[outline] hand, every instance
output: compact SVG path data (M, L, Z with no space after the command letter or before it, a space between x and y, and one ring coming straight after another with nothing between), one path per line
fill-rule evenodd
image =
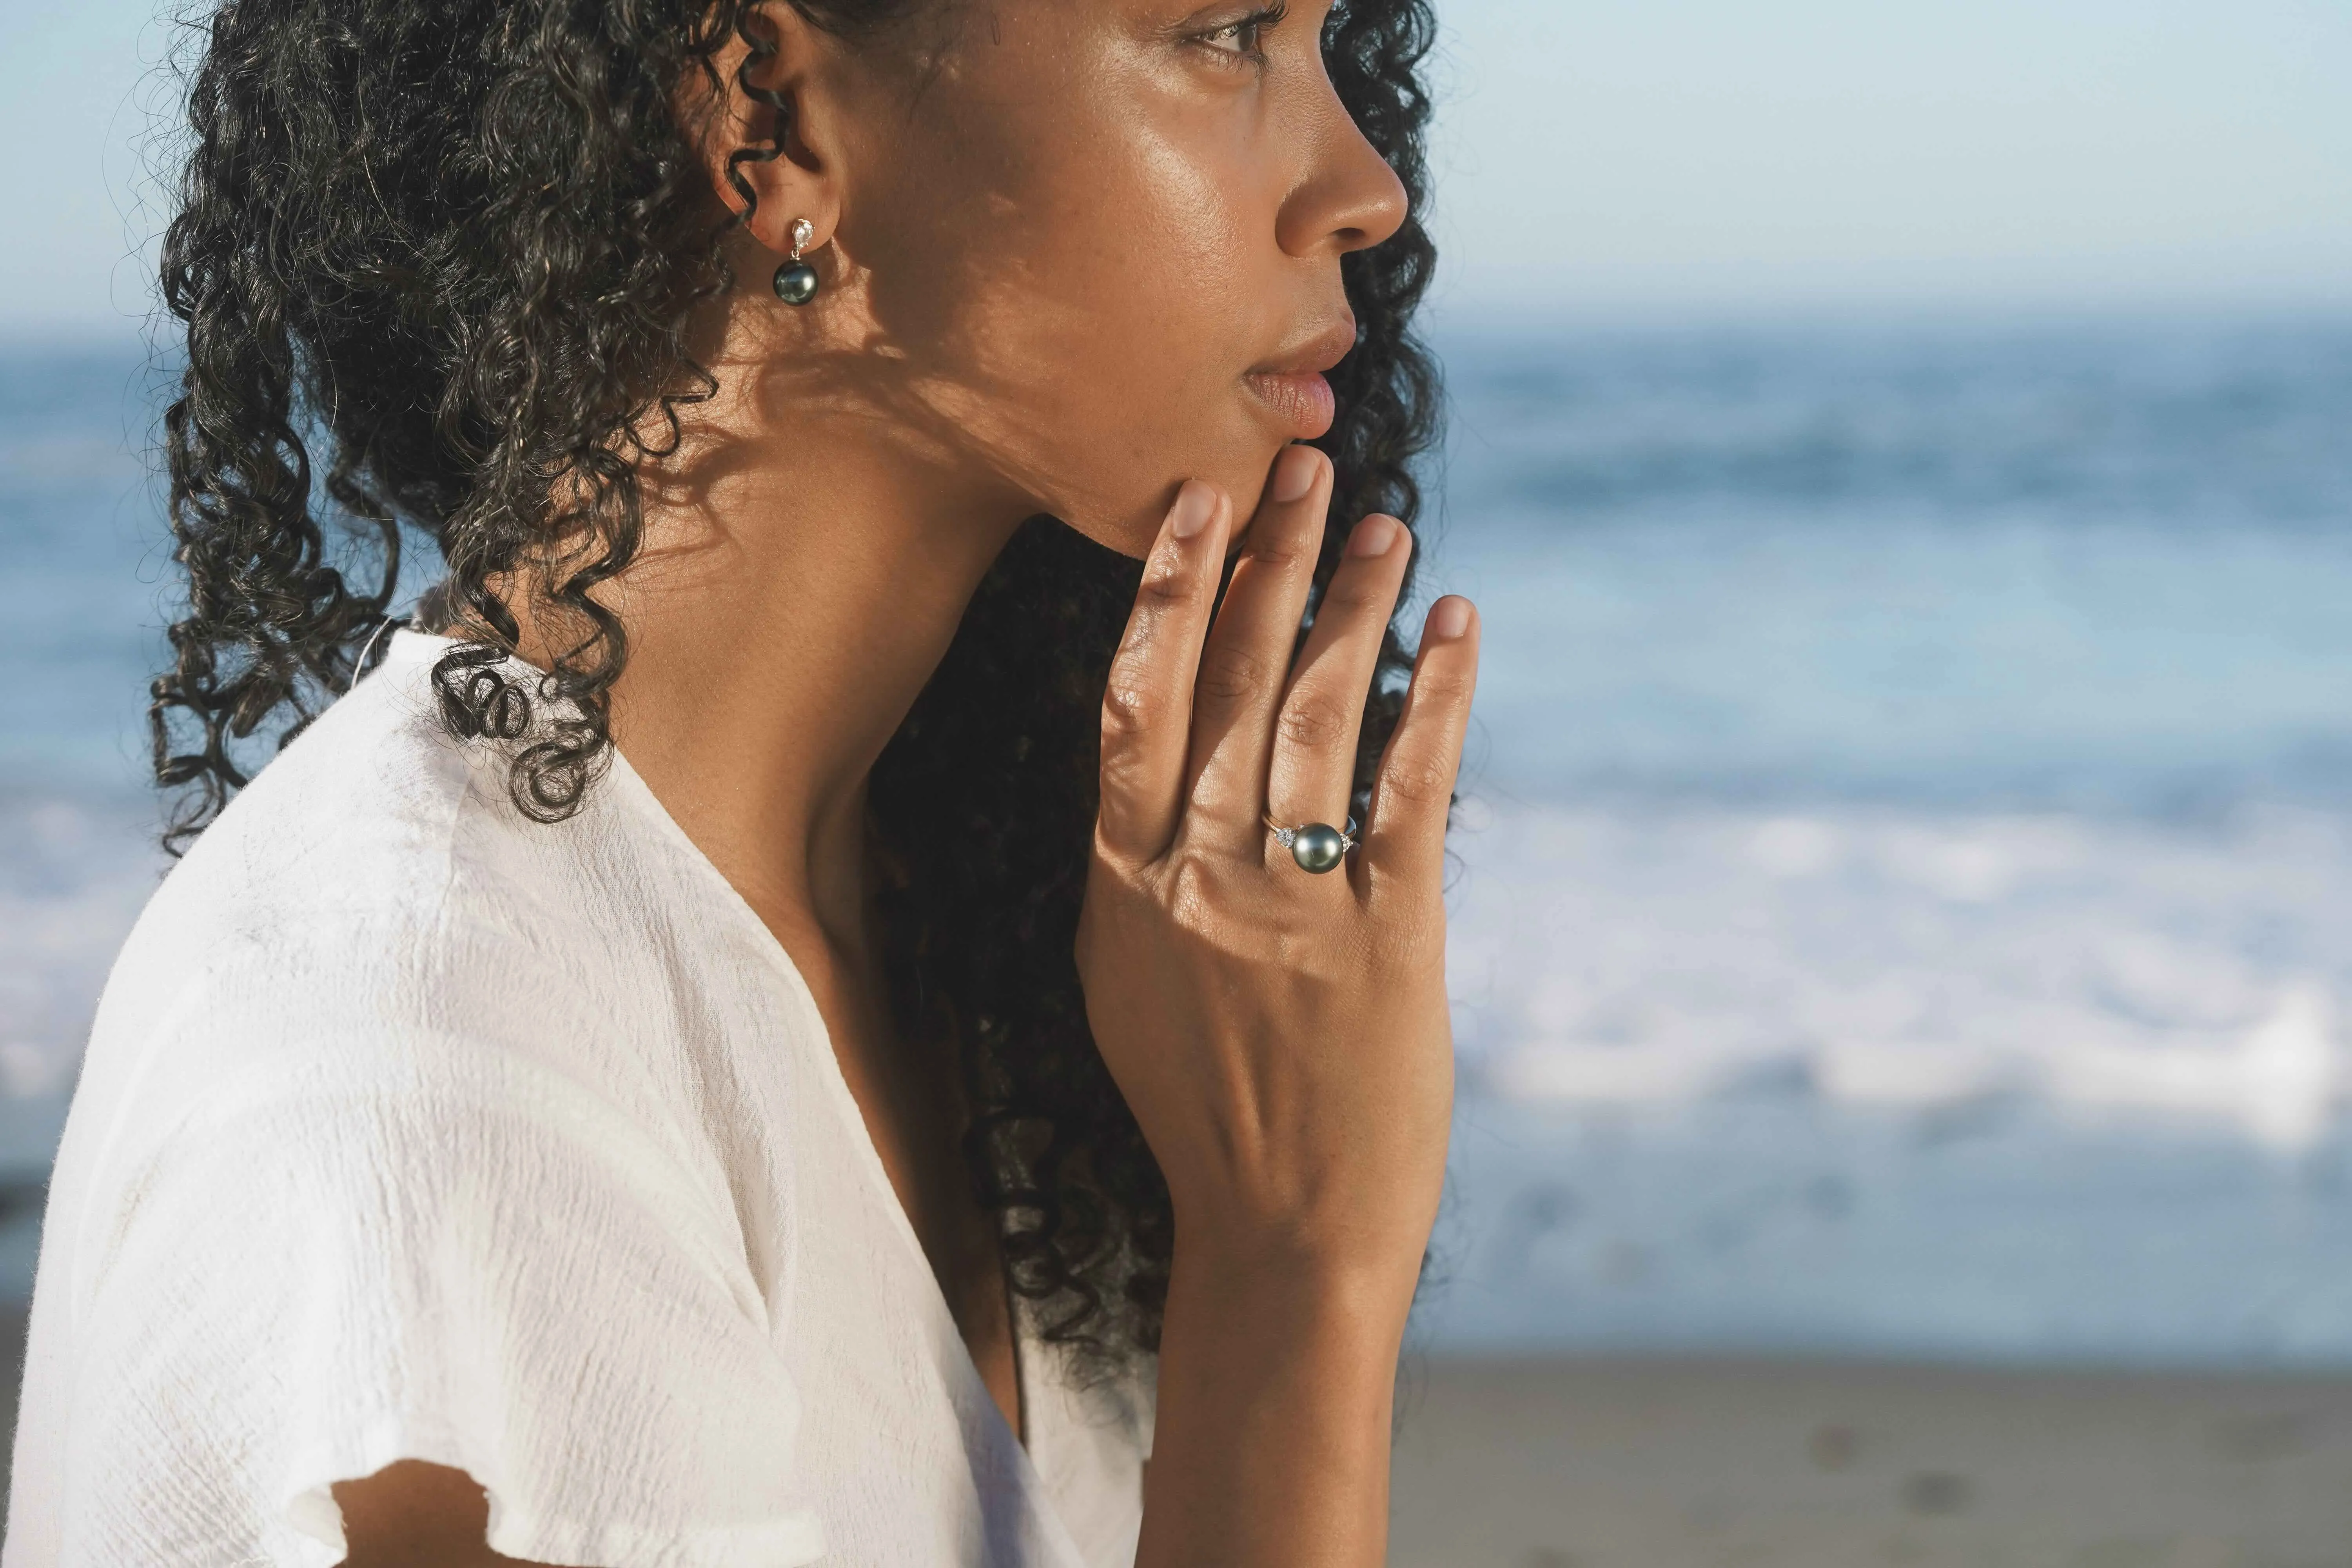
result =
M1352 863L1323 876L1302 870L1265 822L1346 824L1363 703L1410 556L1411 533L1393 519L1374 514L1357 524L1295 665L1292 658L1330 501L1331 466L1319 451L1286 447L1247 532L1222 608L1211 618L1233 519L1229 498L1198 479L1184 486L1155 545L1105 694L1099 819L1076 952L1090 1022L1102 1053L1167 1177L1175 1207L1178 1254L1375 1270L1408 1301L1441 1190L1452 1092L1452 1047L1444 980L1444 835L1475 678L1477 632L1469 602L1450 596L1432 607L1402 721L1385 751Z

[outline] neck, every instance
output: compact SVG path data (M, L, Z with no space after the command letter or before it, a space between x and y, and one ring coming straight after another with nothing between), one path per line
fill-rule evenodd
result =
M679 453L646 477L644 548L605 598L624 616L631 655L614 693L614 739L667 809L774 930L799 928L853 955L864 949L866 895L864 824L866 776L946 651L978 583L1030 509L1018 494L988 492L892 424L836 398L786 401L787 428L761 422L758 389L697 405Z

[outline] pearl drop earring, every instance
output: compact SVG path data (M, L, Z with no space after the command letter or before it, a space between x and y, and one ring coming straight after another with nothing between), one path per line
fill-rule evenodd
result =
M772 280L774 292L784 303L795 306L804 305L815 297L819 284L817 273L812 265L802 259L803 250L814 235L814 226L805 218L795 218L791 228L792 244L789 259L778 268Z

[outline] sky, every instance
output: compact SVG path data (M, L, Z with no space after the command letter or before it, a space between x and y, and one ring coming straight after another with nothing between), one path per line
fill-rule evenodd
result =
M2320 0L1439 0L1448 36L1440 71L1438 235L1452 300L1576 310L1911 307L2283 310L2352 303L2352 3Z
M2280 311L2352 309L2352 2L2324 0L1442 0L1433 219L1443 256L1437 304L1465 316L1728 316L1876 310ZM155 191L142 171L169 117L170 82L153 71L170 39L152 0L0 0L0 57L15 81L0 102L1 338L67 338L131 332L148 306Z

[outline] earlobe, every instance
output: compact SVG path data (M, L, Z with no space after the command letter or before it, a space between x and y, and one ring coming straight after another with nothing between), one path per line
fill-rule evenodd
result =
M834 215L839 207L823 129L810 113L814 71L824 50L812 26L790 4L746 6L732 37L711 57L710 67L716 79L705 153L720 203L739 218L747 236L775 253L790 251L797 238L803 251L827 244ZM794 232L801 223L811 229L804 237Z

